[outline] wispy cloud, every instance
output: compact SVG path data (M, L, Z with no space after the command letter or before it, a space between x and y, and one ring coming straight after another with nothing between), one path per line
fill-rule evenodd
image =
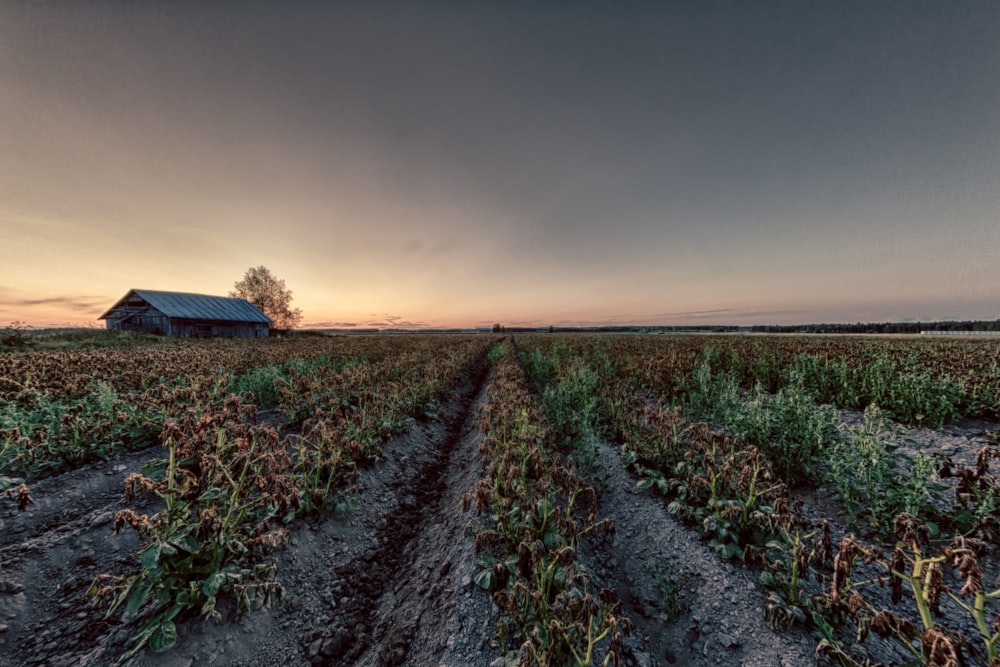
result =
M0 297L0 306L14 309L23 308L34 308L40 306L51 306L80 312L91 311L103 308L111 304L106 297L72 295L40 298L18 298Z
M322 321L316 322L308 322L304 324L304 328L315 328L319 329L326 328L353 328L358 326L358 324L354 322L344 322Z
M746 321L750 319L764 321L760 319L778 316L787 316L802 312L794 309L775 309L767 310L722 308L718 309L687 311L665 312L642 316L635 318L644 322L664 321L665 322L681 320L714 320L718 323L730 323L734 324Z
M415 322L406 320L401 316L389 314L376 314L372 313L371 317L380 319L373 321L365 322L365 326L372 327L409 328L414 328L429 327L428 323L420 321Z
M667 318L690 317L701 317L712 316L725 313L734 313L733 309L712 309L710 310L684 311L659 313L647 316L645 317L660 317Z

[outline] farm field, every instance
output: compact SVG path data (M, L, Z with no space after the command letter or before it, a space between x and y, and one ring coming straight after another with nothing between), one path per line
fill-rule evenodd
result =
M174 341L0 355L0 623L0 665L518 665L1000 665L1000 341L986 339L705 335L516 335L297 336L259 341Z

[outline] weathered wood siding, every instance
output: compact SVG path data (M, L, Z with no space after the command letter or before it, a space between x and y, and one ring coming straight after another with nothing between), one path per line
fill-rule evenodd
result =
M158 311L148 308L140 311L133 308L122 308L116 310L107 317L106 324L108 330L144 333L182 337L220 337L265 338L269 336L269 328L267 324L251 322L241 322L175 319L168 318Z
M171 325L169 319L158 311L147 308L139 310L127 307L118 309L111 314L106 320L108 330L137 332L161 335L171 335Z
M170 321L171 335L182 337L229 337L252 338L266 338L269 334L269 328L266 324L246 322L237 322L198 320L174 319Z

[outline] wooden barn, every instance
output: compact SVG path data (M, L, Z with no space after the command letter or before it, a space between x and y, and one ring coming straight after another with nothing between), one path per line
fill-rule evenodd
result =
M108 330L139 332L184 337L227 337L264 338L268 336L272 320L256 307L244 299L174 292L132 289L99 318L106 320Z

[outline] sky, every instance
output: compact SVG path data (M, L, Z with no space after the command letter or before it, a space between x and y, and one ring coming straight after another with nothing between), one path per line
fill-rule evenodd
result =
M1000 2L784 2L485 2L27 2L0 0L0 325L17 320L36 326L90 325L131 287L225 295L250 267L264 265L287 283L308 327L442 327L643 324L773 324L1000 318Z

